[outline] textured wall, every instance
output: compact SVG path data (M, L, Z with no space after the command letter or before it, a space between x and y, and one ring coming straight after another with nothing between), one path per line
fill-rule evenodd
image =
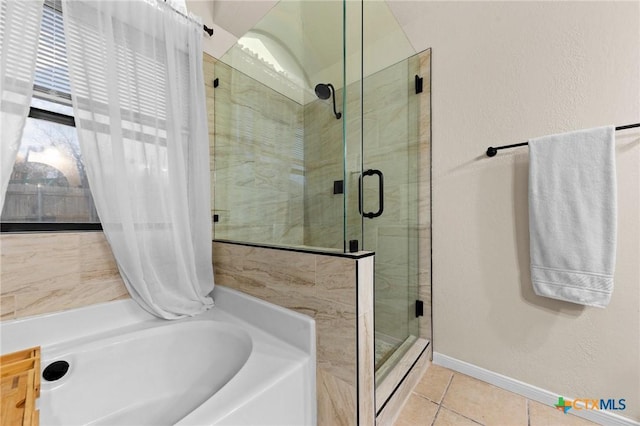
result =
M0 283L1 319L5 320L75 308L130 297L121 279L109 246L102 232L72 233L4 234L0 235Z
M627 410L617 413L640 421L640 131L617 132L618 220L617 263L613 296L607 309L589 308L535 296L530 283L527 190L528 156L526 147L505 151L490 160L483 155L488 146L521 142L535 136L608 124L621 125L640 121L640 3L630 2L415 2L404 28L417 50L433 47L433 282L434 346L435 351L569 397L627 398Z

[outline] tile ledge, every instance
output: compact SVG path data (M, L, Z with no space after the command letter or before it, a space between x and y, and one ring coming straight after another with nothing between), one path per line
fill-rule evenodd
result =
M293 246L269 244L265 244L219 239L215 239L211 242L218 243L245 246L295 252L337 257L348 258L357 260L375 255L375 252L367 251L361 251L353 253L345 253L337 249L323 248L319 247L297 246Z

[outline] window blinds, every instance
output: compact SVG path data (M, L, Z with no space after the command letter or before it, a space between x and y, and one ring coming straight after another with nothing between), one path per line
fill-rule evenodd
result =
M50 94L58 98L70 99L70 90L64 32L60 0L47 0L44 6L40 29L37 59L34 83L34 88L37 92Z

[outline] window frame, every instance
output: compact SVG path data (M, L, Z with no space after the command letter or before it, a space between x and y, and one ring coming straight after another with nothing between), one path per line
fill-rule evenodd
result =
M61 232L76 232L99 231L103 230L101 222L93 223L63 222L2 222L0 219L0 233L20 233ZM74 116L51 111L44 109L31 106L27 117L35 119L52 122L57 124L76 127ZM70 105L71 98L68 94L59 92L55 90L49 90L34 83L34 92L32 96L55 102L63 101L64 104ZM52 9L62 14L61 5L56 0L45 0L43 7Z
M36 233L43 232L70 232L103 231L101 222L93 223L61 222L0 222L0 233L27 233L32 232ZM74 116L64 114L50 111L34 107L30 107L28 117L45 121L53 122L53 123L75 127L75 120Z

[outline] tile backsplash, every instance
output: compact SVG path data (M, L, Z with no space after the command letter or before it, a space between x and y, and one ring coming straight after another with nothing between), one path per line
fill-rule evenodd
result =
M130 297L120 276L110 248L102 232L70 232L68 233L46 233L4 234L0 236L0 312L2 320L6 320L75 308Z

